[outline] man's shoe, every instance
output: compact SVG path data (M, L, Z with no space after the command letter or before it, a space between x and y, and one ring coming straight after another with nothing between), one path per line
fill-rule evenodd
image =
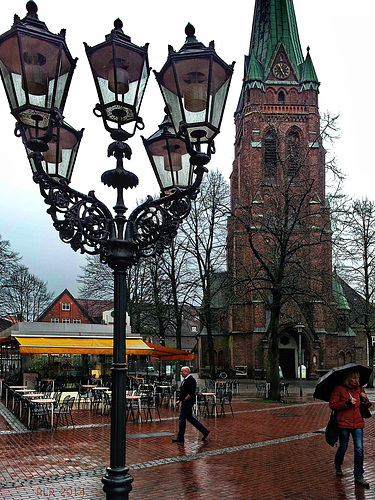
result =
M341 467L337 466L335 468L336 476L339 477L343 477L343 473Z
M368 482L363 479L365 478L355 478L355 484L361 486L365 488L369 488L370 486Z
M203 439L203 441L206 440L206 439L210 432L208 429L207 431L203 433L202 441Z
M176 438L172 439L172 442L178 442L183 443L184 441L184 439L179 438Z

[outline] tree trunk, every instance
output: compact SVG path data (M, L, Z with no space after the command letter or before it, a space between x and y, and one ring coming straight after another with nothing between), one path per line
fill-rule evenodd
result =
M273 301L271 309L271 314L269 330L269 344L267 360L267 377L270 384L270 399L278 401L280 397L279 362L279 349L278 345L279 339L279 323L281 306L280 305L280 298L277 293L273 293Z

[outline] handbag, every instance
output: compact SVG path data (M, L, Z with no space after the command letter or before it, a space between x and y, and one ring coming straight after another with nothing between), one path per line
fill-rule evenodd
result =
M329 445L333 447L336 443L338 441L339 429L338 430L337 416L335 410L331 410L331 415L329 421L325 430L325 437L326 441Z
M372 415L365 403L364 404L361 400L359 408L362 418L367 419L365 418L370 418ZM352 398L351 394L348 392L350 398ZM361 389L362 391L362 388Z
M370 418L372 415L365 403L362 403L361 401L359 409L361 414L362 418L367 419L365 418Z

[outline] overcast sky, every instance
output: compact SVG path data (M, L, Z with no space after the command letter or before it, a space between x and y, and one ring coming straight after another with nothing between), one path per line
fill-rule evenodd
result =
M107 146L112 141L102 125L102 120L93 115L92 111L98 100L82 42L91 46L101 43L113 27L113 22L118 16L123 22L125 32L137 46L149 43L149 58L151 67L159 72L166 59L168 43L178 51L185 42L184 26L190 21L195 27L197 39L206 45L214 39L217 54L228 63L236 61L235 69L221 133L216 140L216 150L209 167L220 170L229 179L233 157L234 128L233 117L241 89L243 75L244 55L248 55L254 4L254 0L233 0L227 4L225 11L215 3L192 0L183 3L169 0L158 2L152 0L132 1L109 0L105 2L68 0L37 0L39 18L46 23L50 31L57 33L63 28L67 29L66 39L72 56L79 58L64 113L66 121L77 129L85 128L84 135L72 179L72 187L84 193L94 189L98 198L111 208L116 202L116 191L101 184L100 177L102 172L115 167L115 158L107 158ZM352 196L374 198L374 156L371 150L374 106L371 87L374 69L370 56L375 8L375 0L362 0L357 3L347 0L294 0L295 9L301 44L304 56L308 45L320 83L320 110L340 114L340 138L334 147L340 168L346 173L345 191ZM4 90L0 87L1 142L0 157L0 233L23 258L23 262L35 275L48 282L48 288L57 295L66 287L75 295L77 291L76 279L86 257L75 253L69 246L61 242L53 226L37 186L32 180L30 167L21 140L14 137L14 119L10 114ZM158 189L138 132L129 142L133 150L133 159L124 166L138 175L140 182L139 187L125 193L125 200L130 212L145 195L157 193ZM142 134L147 137L154 133L163 118L163 101L153 73L149 81L140 113L146 126ZM26 1L2 2L0 25L0 33L7 31L12 25L15 12L22 18L26 15Z

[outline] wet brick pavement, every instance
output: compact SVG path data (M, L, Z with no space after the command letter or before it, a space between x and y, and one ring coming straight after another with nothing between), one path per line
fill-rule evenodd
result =
M352 473L353 463L353 448L350 444L344 464L344 478L335 478L333 460L335 450L326 444L322 432L329 418L328 404L313 400L309 392L301 401L297 391L289 398L300 403L271 404L256 402L251 394L236 396L233 403L235 416L200 418L211 431L207 441L203 442L198 432L188 423L185 444L172 443L171 439L177 432L179 414L169 409L162 409L162 420L139 424L130 423L127 427L127 464L134 479L130 500L214 499L255 500L295 499L302 500L360 500L375 499L375 416L366 422L365 437L365 463L366 477L373 486L368 490L354 486ZM104 499L101 480L109 459L110 418L86 410L74 411L75 429L60 428L53 432L46 430L30 432L0 403L0 499L15 500L77 498L96 500ZM375 393L369 397L375 401Z

